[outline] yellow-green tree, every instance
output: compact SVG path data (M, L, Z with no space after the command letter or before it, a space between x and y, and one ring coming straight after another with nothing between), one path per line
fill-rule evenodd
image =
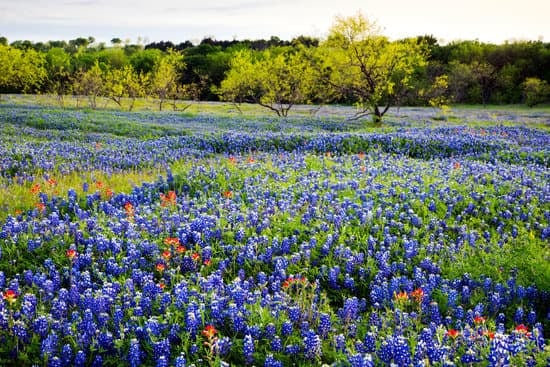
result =
M136 99L141 97L145 97L146 93L145 86L147 83L147 77L142 74L138 74L130 64L121 69L112 69L107 72L105 76L105 92L106 96L115 102L121 108L123 99L128 99L129 103L128 108L130 112L133 109Z
M96 61L92 67L87 70L81 70L75 75L73 90L78 96L83 95L88 97L89 107L93 109L97 108L97 97L103 95L105 88L104 74L97 61Z
M248 50L243 50L236 53L231 62L230 69L218 90L221 99L237 103L245 102L258 104L274 112L279 116L287 116L289 111L295 104L308 102L314 88L314 75L306 58L300 50L284 49L269 49L257 55Z
M413 75L416 70L426 64L427 48L415 39L410 39L391 42L381 34L379 28L362 14L358 14L350 17L337 17L329 32L329 36L317 50L317 56L313 58L314 66L325 83L342 99L354 101L358 108L357 117L372 115L374 121L379 123L386 112L406 93L413 87Z
M155 65L149 77L149 91L152 96L158 99L159 103L159 110L162 111L163 104L170 99L176 100L179 96L181 89L178 88L179 70L184 67L183 57L180 53L173 51L169 51L167 55L159 59Z
M47 81L46 92L55 94L61 107L64 107L64 96L70 94L71 88L70 78L71 74L71 57L63 48L55 47L48 50L45 56L46 61Z
M527 106L532 107L536 105L545 101L547 97L550 93L550 88L547 82L538 78L534 77L528 77L522 84L523 93L525 102Z
M47 77L45 67L45 59L43 54L38 52L33 49L22 50L6 45L0 44L0 92L6 92L25 93L32 92L39 88Z

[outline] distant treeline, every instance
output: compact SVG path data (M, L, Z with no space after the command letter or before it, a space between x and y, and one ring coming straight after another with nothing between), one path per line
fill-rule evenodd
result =
M175 44L167 40L145 44L133 44L114 37L109 45L96 42L93 37L79 38L67 41L32 42L27 40L10 42L4 37L0 37L0 93L51 93L59 96L75 94L89 96L92 107L96 96L105 96L120 104L122 100L151 96L160 100L181 99L216 101L223 97L219 88L232 66L234 56L244 51L259 54L271 50L284 49L286 54L299 49L317 49L323 42L315 38L302 36L286 41L274 36L265 40L217 40L205 37L198 45L187 41ZM488 104L509 104L526 103L530 105L550 102L550 43L538 41L519 41L496 45L472 41L457 41L442 45L432 36L420 36L415 40L426 48L426 63L419 63L410 78L410 87L395 103L406 105L429 105L434 98L441 98L447 103ZM356 103L355 96L342 94L328 96L322 93L297 102Z

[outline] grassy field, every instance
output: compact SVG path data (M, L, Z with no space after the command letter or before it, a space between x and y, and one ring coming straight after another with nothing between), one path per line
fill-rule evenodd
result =
M56 107L51 97L3 96L0 112L0 364L36 365L175 366L264 365L413 366L546 366L550 357L550 185L550 113L548 109L453 107L445 118L429 108L402 108L391 113L382 127L374 128L364 121L348 120L353 108L298 106L291 118L279 119L254 106L244 106L242 116L230 104L194 103L183 112L154 112L154 104L144 101L134 113L111 109L90 110Z

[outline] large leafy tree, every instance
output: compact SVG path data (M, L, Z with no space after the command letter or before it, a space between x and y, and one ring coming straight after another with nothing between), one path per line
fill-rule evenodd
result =
M422 42L412 39L391 42L381 34L377 26L371 22L362 14L358 14L350 17L337 17L329 32L329 36L317 50L316 57L312 58L315 68L328 87L332 88L336 94L337 98L353 101L358 107L357 117L372 115L374 121L378 123L393 104L398 103L402 97L413 87L413 76L416 70L426 64L427 49Z
M0 45L0 92L32 92L38 89L47 77L45 66L45 59L44 54L31 49L22 50L14 47L4 45Z
M59 103L63 108L64 105L64 96L70 94L71 88L70 78L71 76L71 60L70 55L62 48L54 47L49 49L45 56L46 60L47 80L46 90L48 93L52 93L56 95Z
M104 94L105 90L105 78L104 73L98 63L97 60L94 65L87 70L82 69L75 75L73 90L78 96L83 95L88 97L89 107L93 109L97 108L97 98Z
M223 100L239 103L245 102L258 104L274 112L279 116L287 116L289 111L295 104L308 102L314 88L313 74L307 60L302 52L290 49L273 48L256 54L249 50L243 50L236 53L231 62L231 68L222 82L218 92Z
M107 97L114 101L119 107L123 107L122 103L126 98L129 102L128 107L129 111L133 109L136 99L146 95L145 86L147 82L147 77L142 74L138 74L131 65L127 65L121 69L110 69L105 74L105 93Z
M149 78L150 82L149 86L151 95L158 99L159 105L159 110L162 110L163 104L170 99L176 100L180 94L181 90L178 86L179 74L179 70L184 67L183 57L179 52L173 51L169 51L167 55L159 59L152 71Z

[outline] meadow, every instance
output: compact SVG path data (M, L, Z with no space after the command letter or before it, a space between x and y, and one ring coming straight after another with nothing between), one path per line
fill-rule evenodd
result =
M228 104L220 114L212 106L199 113L195 105L185 113L167 112L65 109L36 105L7 98L0 108L0 365L63 366L311 366L548 366L550 360L550 112L457 109L443 119L428 109L402 109L377 128L339 117L339 109L297 113L287 119L235 113Z

